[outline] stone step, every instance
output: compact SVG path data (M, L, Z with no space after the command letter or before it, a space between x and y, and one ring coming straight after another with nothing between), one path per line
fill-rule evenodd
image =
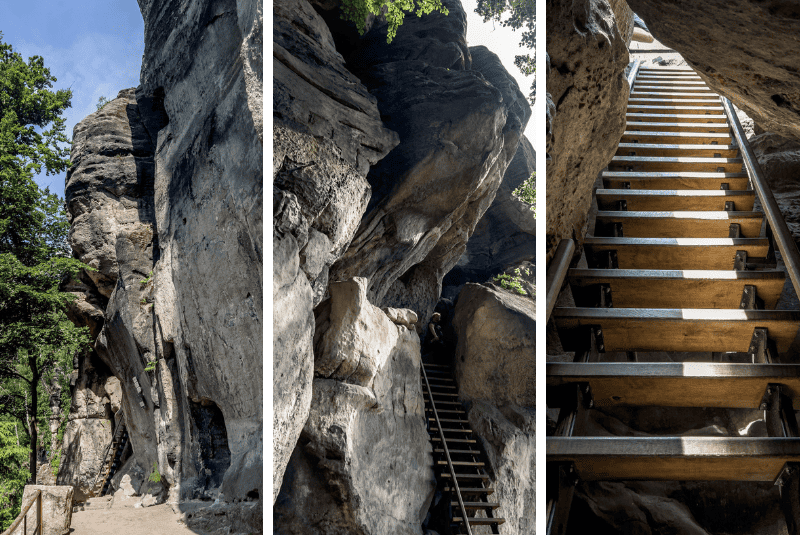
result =
M704 407L759 409L769 384L779 384L783 386L782 393L791 398L796 406L800 399L800 364L749 364L694 362L643 363L635 362L605 362L601 363L548 363L546 367L548 392L562 385L573 383L586 383L590 386L593 402L595 407L626 406ZM561 404L556 400L548 399L548 407L557 407Z
M587 327L601 327L604 352L624 351L725 352L749 352L755 328L766 328L779 353L787 352L797 333L800 322L800 312L777 310L684 309L614 308L565 308L555 308L553 316L563 346L566 351L578 350L581 343L586 340Z

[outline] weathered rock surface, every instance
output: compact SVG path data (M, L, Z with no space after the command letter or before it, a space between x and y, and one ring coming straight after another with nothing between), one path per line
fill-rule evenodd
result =
M512 77L503 69L495 55L483 47L465 48L465 14L458 1L443 2L450 12L448 16L435 13L418 18L407 17L391 45L385 43L385 26L377 22L347 59L376 99L385 124L399 134L400 145L371 169L368 179L373 191L361 224L348 250L332 267L331 277L342 281L357 276L369 279L370 301L377 305L413 309L424 324L429 320L441 292L441 279L459 260L478 220L491 204L506 168L516 152L519 136L530 115L530 107Z
M273 501L279 491L284 470L308 415L314 362L312 343L314 324L313 308L321 302L327 290L330 266L345 250L353 236L369 199L370 189L365 177L370 167L398 144L397 135L382 124L375 99L352 73L346 69L344 59L336 50L331 33L322 18L306 0L280 0L273 5L273 304L273 378Z
M749 141L763 172L764 176L778 203L785 220L796 242L800 241L800 188L797 181L800 176L800 141L783 137L778 134L768 132L751 137Z
M430 447L424 417L424 406L419 377L420 355L419 338L406 318L393 323L381 310L367 302L367 282L363 279L331 285L331 306L327 317L317 317L320 324L328 324L316 345L317 374L336 369L332 375L346 381L318 377L314 379L310 414L284 476L283 485L274 506L274 531L281 534L421 534L421 523L427 512L434 486ZM354 361L340 358L343 353L362 358ZM344 372L354 369L370 370L367 374ZM352 366L362 361L369 361L369 366Z
M536 478L535 461L535 408L531 406L527 408L501 403L497 405L483 401L474 401L469 405L468 416L472 429L480 439L483 449L487 454L492 476L492 487L496 490L492 495L492 500L502 504L495 514L507 520L501 528L506 535L525 535L535 532L535 482Z
M560 239L576 237L581 241L584 237L594 181L612 157L625 126L625 112L629 90L624 74L628 59L625 36L621 34L613 10L607 0L548 0L547 5L547 52L549 60L547 79L548 106L547 153L547 252L550 259Z
M524 261L535 261L535 215L530 206L517 198L511 193L535 172L535 153L529 141L523 136L520 140L515 156L505 173L494 200L489 208L477 224L467 243L466 250L456 265L444 278L443 285L447 287L443 292L446 297L453 298L465 282L483 282L512 265Z
M535 324L535 300L529 295L523 295L491 285L481 285L468 283L460 293L453 320L458 339L455 360L455 370L461 398L483 400L497 406L509 404L525 407L535 407Z
M138 471L160 473L162 483L141 501L146 506L169 497L173 501L214 496L226 500L253 500L262 497L262 240L262 18L260 1L140 0L145 29L145 46L140 87L121 92L118 98L77 125L65 193L72 225L70 241L77 256L99 270L69 287L84 294L84 301L70 312L78 322L99 327L98 308L103 311L101 327L93 348L122 387L121 397L110 392L104 411L122 407ZM85 398L92 389L78 388L73 401L76 407L92 405ZM83 448L86 441L72 439L64 448ZM76 465L67 463L65 473L81 471ZM108 444L110 437L96 437L97 446ZM74 435L87 433L76 425Z
M43 535L64 535L70 532L70 526L72 517L73 491L71 486L25 485L22 501L23 507L32 500L36 491L42 491L42 513ZM37 512L35 504L26 515L28 526L36 526Z
M765 2L750 0L714 0L707 2L680 0L666 4L656 0L629 0L630 5L644 20L655 38L682 54L688 63L695 68L712 89L732 100L766 130L790 137L800 138L800 122L797 118L800 107L800 66L799 45L795 37L800 33L800 12L795 2L780 0Z

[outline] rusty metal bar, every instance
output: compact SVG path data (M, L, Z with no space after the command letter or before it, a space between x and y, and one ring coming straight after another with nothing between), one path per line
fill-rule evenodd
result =
M4 535L12 535L21 523L23 526L23 535L27 535L27 514L35 502L37 505L37 514L39 517L38 527L40 534L42 533L41 528L42 523L41 519L42 501L42 490L37 490L32 500L22 508L20 513L8 529L1 534Z
M564 281L568 272L571 260L575 250L575 242L571 239L563 239L559 244L552 260L551 265L547 272L546 285L547 320L549 320Z
M473 535L469 523L469 518L466 513L466 509L461 495L454 468L450 455L444 433L433 398L433 394L425 371L424 364L420 363L421 368L434 416L437 426L439 435L441 439L448 466L452 479L454 488L466 529L468 535Z
M727 98L721 96L720 98L724 109L739 147L749 177L762 205L768 222L794 288L800 297L800 254L798 250L778 205L765 179L761 168L745 135L732 104Z

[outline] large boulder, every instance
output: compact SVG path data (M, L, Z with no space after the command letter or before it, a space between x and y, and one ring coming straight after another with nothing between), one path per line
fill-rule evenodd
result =
M535 378L536 374L535 357L536 338L535 300L529 295L522 295L514 290L508 290L494 284L484 285L469 283L462 290L456 305L453 323L458 339L455 358L455 370L461 398L485 400L495 405L511 404L526 407L535 407Z
M532 112L524 95L493 53L482 47L465 48L465 14L458 0L444 1L450 15L435 13L406 19L391 44L386 43L385 23L376 22L358 47L350 55L348 61L374 96L387 126L399 134L400 145L371 169L367 177L373 192L359 228L348 250L332 267L331 277L342 281L357 276L369 279L370 301L378 305L413 309L425 323L430 317L441 292L442 277L458 262L476 225L493 200L505 170L516 152L518 140Z
M515 156L505 173L493 202L476 226L467 243L466 250L456 265L445 277L443 295L452 299L466 282L483 282L503 271L508 267L523 261L535 261L535 213L530 206L513 195L514 191L535 172L535 153L529 141L523 136L520 140Z
M73 491L71 486L26 485L23 492L23 507L33 500L36 492L41 490L42 498L42 522L43 528L40 535L65 535L71 531L70 527L72 515ZM28 529L36 525L37 513L37 506L34 504L26 515Z
M629 90L625 77L628 55L626 36L621 34L614 12L608 0L547 0L547 52L549 60L547 79L548 106L547 151L547 251L549 260L561 239L577 237L581 241L585 234L593 186L598 174L611 160L625 127L625 113Z
M800 21L798 7L795 2L779 1L763 2L755 0L713 0L702 2L679 0L666 3L658 0L629 0L629 4L647 24L648 28L656 39L679 52L713 90L731 99L766 130L789 137L800 138L800 122L797 117L800 106L800 46L793 37L800 33Z
M327 290L330 266L348 246L360 221L370 195L370 187L365 177L369 169L398 143L397 135L382 124L375 99L347 68L323 19L307 0L279 0L273 6L273 304L275 312L273 316L273 501L280 488L284 470L296 445L310 408L313 366L314 307L322 301Z
M322 306L317 322L321 334L316 345L317 374L334 378L314 378L310 414L284 476L283 485L274 506L274 533L305 535L353 534L376 535L387 533L421 535L421 524L427 512L434 486L430 443L426 431L424 405L419 377L420 355L419 339L407 314L392 313L396 320L368 302L366 281L362 279L331 285L331 307Z

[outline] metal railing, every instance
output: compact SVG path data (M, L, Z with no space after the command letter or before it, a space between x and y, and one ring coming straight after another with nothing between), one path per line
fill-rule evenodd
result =
M466 530L467 535L472 535L471 529L463 500L458 483L453 463L451 459L449 449L445 438L444 433L433 398L433 395L423 363L420 363L420 365L434 416L450 473L452 480L452 486L455 492Z
M43 535L42 490L36 490L32 500L26 505L22 509L19 515L7 530L2 533L2 535L11 535L16 533L20 535ZM28 532L27 518L29 510L36 503L36 524L32 532ZM15 531L22 525L22 531Z
M772 239L780 252L795 291L800 297L800 255L794 240L775 199L763 176L763 172L745 135L732 104L726 97L720 96L721 101L739 148L747 172L764 211L769 226L772 231Z

